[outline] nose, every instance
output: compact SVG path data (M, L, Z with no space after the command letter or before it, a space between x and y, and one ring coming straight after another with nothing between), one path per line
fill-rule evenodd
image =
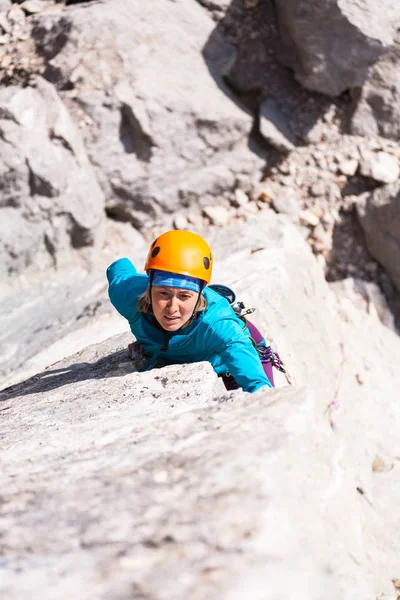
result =
M167 305L168 310L172 315L178 308L178 302L177 298L173 296L173 297L170 298Z

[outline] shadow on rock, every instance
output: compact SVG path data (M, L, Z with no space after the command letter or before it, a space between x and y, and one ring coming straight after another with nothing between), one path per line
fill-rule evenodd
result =
M316 141L314 137L318 136L315 126L333 104L332 98L304 89L295 79L292 71L283 65L279 58L283 51L273 0L260 0L256 6L247 9L243 0L232 0L224 17L220 20L203 49L203 55L211 74L218 85L237 105L255 116L255 125L252 134L253 146L263 145L270 149L272 145L284 154L296 146ZM268 134L262 135L265 124L271 124L275 132L271 141ZM339 106L349 104L349 98L346 93L334 102ZM288 143L282 146L281 134Z
M25 381L0 391L0 402L12 399L17 397L31 394L44 393L74 383L91 379L99 379L123 376L130 373L139 371L143 364L143 359L132 361L128 356L126 348L101 358L97 361L92 363L86 362L71 364L57 368L52 369L51 367Z
M376 282L384 295L395 320L396 330L400 333L400 296L384 269L368 250L364 232L357 217L355 205L348 210L342 212L340 222L334 228L332 244L332 249L327 261L326 278L328 282L337 282L350 278L367 282Z

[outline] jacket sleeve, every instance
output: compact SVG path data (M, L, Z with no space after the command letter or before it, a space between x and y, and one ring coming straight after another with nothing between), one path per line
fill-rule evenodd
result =
M249 338L238 323L232 320L226 319L217 322L213 325L211 334L209 337L209 348L212 353L219 355L231 374L243 390L247 392L254 392L263 386L272 387L270 382L264 371L259 357Z
M132 262L127 258L121 258L112 263L107 270L107 277L109 284L108 292L110 300L113 305L120 314L131 322L138 312L136 306L139 295L144 292L148 284L148 276L144 275L138 274Z

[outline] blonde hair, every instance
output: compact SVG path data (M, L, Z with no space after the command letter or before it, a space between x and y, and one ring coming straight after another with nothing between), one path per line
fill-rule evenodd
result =
M153 314L150 292L150 286L138 297L137 307L138 311L148 314ZM206 298L201 293L200 295L193 316L195 317L197 313L201 312L208 308L208 302ZM191 318L188 323L191 322Z

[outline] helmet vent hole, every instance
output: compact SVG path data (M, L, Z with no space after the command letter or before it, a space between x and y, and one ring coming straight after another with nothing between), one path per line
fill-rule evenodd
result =
M151 254L152 258L155 258L159 253L161 249L160 246L158 246L153 249Z
M208 270L210 267L210 261L208 257L204 257L203 260L204 267Z

